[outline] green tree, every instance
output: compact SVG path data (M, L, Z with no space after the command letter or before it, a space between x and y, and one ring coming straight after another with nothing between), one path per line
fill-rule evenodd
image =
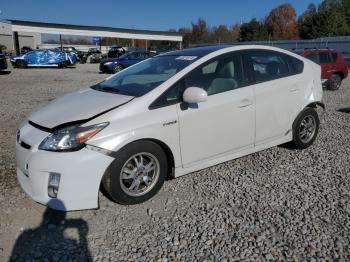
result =
M326 0L321 3L318 11L315 11L313 7L309 9L300 16L298 28L300 37L304 39L310 39L322 37L335 36L346 35L350 33L349 17L347 17L347 12L350 12L347 8L345 11L346 4L350 6L350 0Z
M245 41L253 41L268 40L269 38L267 30L264 23L260 22L255 18L253 18L250 22L242 24L240 30L240 41L244 42Z

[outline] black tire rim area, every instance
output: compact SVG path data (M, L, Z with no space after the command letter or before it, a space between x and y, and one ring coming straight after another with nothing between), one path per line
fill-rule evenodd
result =
M307 115L302 119L299 130L299 136L302 143L306 144L310 142L314 137L316 132L316 120L314 116L312 115Z

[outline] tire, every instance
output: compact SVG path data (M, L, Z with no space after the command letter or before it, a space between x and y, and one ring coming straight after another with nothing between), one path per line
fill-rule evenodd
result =
M64 61L60 63L59 63L58 67L62 69L66 68L68 65L69 64L65 61Z
M123 70L125 68L123 66L118 64L118 65L113 66L112 73L113 71L113 74L117 73Z
M125 205L138 204L148 200L156 194L162 187L167 176L168 168L167 158L162 148L155 143L150 141L137 141L139 142L134 142L121 149L117 154L116 158L109 167L108 171L102 179L102 183L104 188L113 201ZM144 157L142 163L140 156ZM150 168L149 172L145 171ZM139 165L137 169L137 161Z
M27 62L24 60L17 60L16 63L16 67L21 69L25 69L27 66Z
M319 122L320 124L319 118L317 112L313 108L307 107L298 115L293 124L293 140L290 144L291 147L295 149L305 149L311 146L314 142L317 136L319 128Z
M334 91L338 90L340 87L342 82L342 78L341 76L337 74L333 74L329 80L328 83L328 89Z

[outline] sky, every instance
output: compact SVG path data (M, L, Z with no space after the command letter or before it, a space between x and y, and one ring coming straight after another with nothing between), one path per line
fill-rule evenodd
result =
M167 30L171 28L190 27L191 22L195 21L200 17L205 19L210 26L222 24L227 25L247 21L254 17L261 18L265 17L271 9L281 4L288 2L294 6L298 14L301 14L311 2L319 4L322 0L296 0L292 1L284 0L214 0L146 0L122 1L104 0L100 1L66 0L53 1L45 0L28 0L24 1L16 0L0 0L0 19L11 19L70 24L104 26L126 28L157 30Z

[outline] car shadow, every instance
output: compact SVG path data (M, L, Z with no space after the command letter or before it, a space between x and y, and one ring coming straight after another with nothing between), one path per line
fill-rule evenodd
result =
M6 75L11 74L11 71L6 71L8 70L4 71L0 70L0 75Z
M44 212L41 223L38 227L31 229L27 229L22 232L17 239L10 257L10 261L87 261L89 262L93 260L89 250L87 240L87 235L89 230L87 222L82 219L66 219L66 212L53 210L48 207ZM59 202L59 205L64 208L63 202ZM57 205L57 198L54 203Z
M346 108L341 108L336 111L340 112L345 113L350 113L350 107Z

